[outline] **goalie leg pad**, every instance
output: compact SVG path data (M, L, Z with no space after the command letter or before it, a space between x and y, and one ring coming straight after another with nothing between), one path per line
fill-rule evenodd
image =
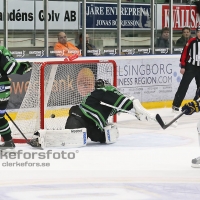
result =
M119 137L119 132L117 126L113 124L111 124L107 125L106 127L104 127L106 142L107 144L114 143L116 142L118 137Z
M82 147L87 145L87 133L86 128L77 128L79 129L74 129L56 130L39 130L40 136L38 139L39 143L40 143L42 148L44 149L46 147Z

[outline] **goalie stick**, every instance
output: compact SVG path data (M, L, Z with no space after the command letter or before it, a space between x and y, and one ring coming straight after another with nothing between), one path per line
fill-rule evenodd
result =
M113 106L109 104L105 103L101 101L100 104L105 106L113 108L119 111L123 111L122 112L130 114L134 116L138 119L140 119L137 117L138 113L137 112L132 110L130 111L120 108ZM155 121L157 120L153 117L154 118L150 117L151 120ZM145 111L144 110L143 114L148 114L146 113L145 112ZM148 120L147 119L147 115L146 118L147 122ZM134 109L136 110L135 107Z
M185 110L182 112L172 120L170 122L166 124L164 122L159 114L156 115L156 119L160 126L164 129L168 128L170 125L171 125L178 119L183 115L185 114L186 110ZM200 102L200 98L199 98L195 101Z
M136 113L133 111L132 112L130 111L119 108L116 107L109 104L105 103L101 101L100 104L105 106L113 108L119 111L121 111L127 113L128 113L135 116Z

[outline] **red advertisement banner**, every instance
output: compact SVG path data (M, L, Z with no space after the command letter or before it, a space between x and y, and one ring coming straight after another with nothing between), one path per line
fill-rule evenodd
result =
M190 27L193 31L200 23L200 18L195 5L191 6L187 6L175 5L173 7L173 17L172 24L173 30L180 30L184 27ZM162 5L162 27L169 27L169 5Z

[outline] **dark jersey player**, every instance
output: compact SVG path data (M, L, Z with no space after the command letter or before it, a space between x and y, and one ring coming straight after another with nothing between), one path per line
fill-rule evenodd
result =
M150 120L155 120L155 116L147 111L140 103L139 100L132 97L129 98L124 95L113 86L106 81L101 79L98 79L95 84L95 89L84 98L81 104L71 107L67 121L65 127L66 129L83 128L87 128L87 136L93 141L103 143L107 142L106 141L105 133L105 129L108 125L108 118L118 112L123 111L127 111L131 112L140 120L144 119L147 120L152 119ZM111 106L105 106L100 103L103 102Z
M8 77L8 75L13 74L18 74L22 75L30 71L31 69L31 64L28 62L17 62L12 55L10 51L3 46L0 46L0 134L4 141L4 142L1 146L0 144L0 149L7 149L11 148L11 149L15 147L15 145L12 140L11 131L8 121L4 118L5 114L8 103L9 102L10 94L11 83Z

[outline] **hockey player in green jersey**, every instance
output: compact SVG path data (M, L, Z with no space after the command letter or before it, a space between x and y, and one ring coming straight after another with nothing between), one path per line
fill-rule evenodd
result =
M8 75L13 74L18 74L22 75L30 71L31 69L31 64L28 62L17 62L12 55L10 51L3 46L0 46L0 134L4 141L4 142L1 146L0 144L0 149L7 149L11 148L11 149L15 147L15 145L12 139L11 132L8 121L4 117L9 100L10 96L10 91L11 83L8 77Z
M106 81L101 79L98 79L95 84L95 89L84 98L81 104L71 107L67 121L64 129L85 128L87 129L87 136L93 141L103 143L109 143L110 135L107 135L107 131L109 134L112 128L117 138L118 132L116 126L108 124L108 117L113 115L119 112L128 111L136 116L140 120L155 120L155 115L146 110L140 103L139 100L133 97L129 98L124 95L113 86ZM102 105L102 102L106 103L109 106Z

